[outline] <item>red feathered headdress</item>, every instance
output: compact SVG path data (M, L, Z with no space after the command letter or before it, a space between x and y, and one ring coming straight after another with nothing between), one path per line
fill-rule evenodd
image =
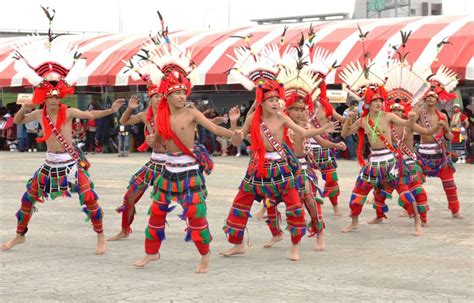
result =
M255 111L253 116L250 130L252 147L251 147L255 154L256 154L258 163L257 168L258 172L262 175L264 171L264 159L266 151L262 138L260 125L262 121L262 109L261 104L267 100L273 97L277 97L281 99L285 99L285 94L284 85L273 79L259 79L256 91L256 101L258 104Z
M32 100L33 104L43 104L46 98L55 96L61 98L74 94L74 85L80 74L85 69L85 60L81 58L81 54L77 46L68 41L67 37L59 37L52 33L51 27L55 14L54 9L41 7L49 21L48 37L32 36L24 37L15 45L13 57L16 61L14 66L15 70L25 78L35 87ZM67 106L60 104L56 122L56 128L60 131L62 127L66 122L66 112ZM44 136L36 140L43 142L50 138L51 130L46 118L46 106L43 107L42 119L44 130Z
M150 83L147 87L147 94L150 99L153 95L160 93L159 92L159 87L156 85L152 83Z
M427 79L430 85L430 91L434 92L438 95L438 99L443 102L449 102L456 98L456 94L452 93L456 87L458 83L458 75L454 72L442 65L438 69L435 74L430 75Z
M268 45L258 52L254 51L250 46L246 47L239 47L234 49L235 58L230 57L236 64L230 71L230 76L249 90L256 89L255 101L257 102L257 106L253 115L250 132L252 146L257 164L257 171L261 176L264 172L264 165L265 149L261 134L260 126L262 117L262 109L261 104L266 100L273 97L277 97L283 100L285 99L285 89L284 84L279 80L281 67L281 52L277 45Z

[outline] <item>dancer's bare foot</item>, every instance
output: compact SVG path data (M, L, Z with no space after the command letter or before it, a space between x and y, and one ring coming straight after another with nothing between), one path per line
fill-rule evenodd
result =
M384 218L382 217L377 217L373 219L368 222L368 224L378 224L383 222Z
M219 254L225 257L226 257L239 254L245 254L245 247L243 243L239 244L235 244L231 249L224 251L220 252Z
M301 244L297 243L299 244L292 244L290 252L289 259L293 261L298 261L300 260L299 251L299 245Z
M105 253L106 249L105 242L105 238L104 233L98 233L97 236L96 253L97 255L101 255Z
M347 233L352 231L353 230L358 228L358 217L352 217L352 221L350 225L346 227L341 230L342 233Z
M134 263L133 266L137 267L138 268L142 268L147 264L150 262L159 260L160 259L160 255L158 252L157 254L151 255L148 254L146 255L142 258Z
M283 239L283 235L281 234L278 235L273 237L272 238L272 239L264 243L263 247L266 248L271 248L275 243L279 242Z
M334 216L342 216L342 213L338 205L333 205L333 210Z
M318 251L324 251L325 249L325 238L323 234L321 234L316 236L316 241L315 250Z
M196 270L196 273L206 273L208 272L208 268L209 262L210 253L206 254L208 255L201 256L201 259L199 264Z
M408 217L409 216L406 210L401 210L399 214L399 217Z
M24 236L17 234L17 235L8 241L2 244L1 249L4 251L10 250L10 249L19 244L23 244L26 240L25 236Z
M458 213L453 213L452 216L453 218L458 219L464 219L464 217L459 213L461 212L456 212Z
M260 220L262 219L264 215L266 210L265 207L261 207L261 208L256 215L256 218Z
M415 218L415 236L421 236L423 235L422 224L421 220L417 215Z
M422 227L427 228L427 227L431 227L431 224L428 222L423 222L421 223Z
M123 229L120 232L114 236L107 239L107 241L116 241L123 238L128 238L129 234L128 232L127 234L127 230Z

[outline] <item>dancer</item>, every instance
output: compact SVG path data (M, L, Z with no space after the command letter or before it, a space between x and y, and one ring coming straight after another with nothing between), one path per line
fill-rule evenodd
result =
M132 231L131 226L134 220L134 215L136 211L135 205L141 198L149 186L153 186L154 182L161 172L166 160L166 151L163 145L159 142L153 140L152 147L152 152L150 160L132 176L125 194L123 198L123 204L115 210L122 214L121 231L107 240L111 241L115 241L123 238L127 238ZM145 136L147 139L154 138L154 120L156 115L158 102L161 98L156 85L149 82L147 92L150 102L148 109L135 115L131 115L132 111L138 107L139 103L138 97L132 96L129 101L127 109L121 116L120 121L121 125L133 125L141 122L145 124ZM138 151L145 152L150 148L146 140L142 145L138 147Z
M404 47L409 36L402 32L402 50L397 53L399 57L398 60L390 60L385 75L386 80L385 87L387 91L388 97L387 101L384 105L385 110L390 111L402 119L405 119L413 106L418 107L423 95L429 88L425 80L416 73L406 61ZM422 185L425 180L421 168L418 163L419 161L414 150L414 132L424 135L431 135L438 131L440 127L445 127L444 122L439 122L436 128L429 129L422 127L416 123L411 126L403 126L391 125L391 131L392 141L397 149L399 154L399 160L403 161L400 179L400 183L407 184L410 191L414 197L417 207L413 210L418 213L421 218L421 224L424 228L429 226L427 219L427 213L429 209L426 193ZM374 224L382 222L386 217L384 211L389 210L385 203L385 197L375 192L375 200L376 218L369 222L369 224ZM418 232L421 236L422 230L418 226ZM399 201L401 205L404 203ZM417 220L417 227L419 223Z
M194 146L195 127L198 124L218 135L232 138L233 143L239 143L241 139L239 133L218 126L210 121L200 112L194 108L186 106L186 100L191 91L192 72L196 70L189 53L183 51L166 36L162 40L141 53L140 58L146 58L148 63L145 68L149 68L150 76L159 87L158 92L163 95L159 103L156 118L156 140L162 140L168 153L162 172L158 177L155 182L152 194L153 200L149 210L150 217L145 234L145 256L133 264L137 267L143 267L148 263L160 259L160 246L165 237L166 215L175 208L170 206L171 201L176 201L183 207L182 219L186 221L186 240L194 242L201 257L196 273L204 273L208 271L211 235L206 217L207 207L205 202L207 194L203 172L210 173L214 165L203 145ZM229 112L230 119L234 124L240 115L238 110L234 109Z
M364 97L364 104L362 116L351 125L352 119L347 119L343 127L342 136L345 137L357 132L359 137L358 154L359 163L363 166L355 185L350 200L352 223L341 231L349 232L358 227L358 218L369 193L373 188L376 195L381 195L389 198L395 188L399 194L402 205L411 217L413 213L413 206L414 198L407 185L399 183L399 171L401 163L396 160L397 151L392 145L391 136L387 132L392 124L403 126L410 126L414 123L416 115L413 111L408 114L408 120L404 120L393 114L382 111L383 103L387 98L387 93L382 85L383 71L379 70L376 65L371 66L371 70L364 70L358 61L357 64L352 64L341 73L341 78L346 84L346 89L357 98ZM369 163L365 164L363 157L364 135L368 136L371 149ZM421 234L421 226L417 224L415 228L415 234Z
M246 253L242 242L251 207L254 200L262 200L265 196L274 201L280 201L285 202L288 227L286 228L290 231L292 244L289 259L295 261L299 260L299 241L306 231L304 214L297 190L295 177L300 169L298 160L287 144L282 144L284 131L287 127L302 137L309 137L333 131L336 127L336 123L329 123L324 128L307 130L297 125L287 116L279 112L279 99L284 99L284 85L277 80L281 65L274 63L279 61L280 54L278 48L272 45L257 53L249 47L235 49L235 57L236 66L230 71L249 90L256 87L256 110L245 122L242 132L243 137L250 132L253 153L245 176L240 186L229 213L224 230L228 237L228 241L235 245L230 249L220 253L224 256Z
M437 177L441 179L443 188L446 194L448 202L448 207L451 211L453 218L462 219L463 217L460 212L460 206L457 193L457 188L454 179L455 168L447 149L445 141L452 140L453 136L449 128L446 125L441 131L434 135L429 136L425 135L421 135L421 141L418 147L418 154L421 160L423 173L429 177ZM440 96L434 91L430 91L426 94L424 105L418 110L420 123L425 127L429 128L440 121L446 121L447 117L437 109L437 104Z
M47 147L46 159L44 164L38 169L27 183L27 189L21 200L21 207L16 214L18 221L16 232L16 236L1 246L3 250L8 250L17 245L24 243L30 219L36 209L35 204L49 197L53 199L62 196L70 197L72 192L78 193L81 206L92 224L94 230L97 234L96 254L105 254L105 241L102 223L103 212L97 201L98 197L94 190L94 186L87 171L89 164L78 149L72 145L72 122L75 118L84 119L97 119L117 112L124 101L120 99L116 100L110 109L106 110L86 112L61 104L61 99L74 93L74 84L80 71L85 67L85 61L77 57L77 48L69 47L60 44L60 40L52 40L53 35L50 28L49 37L51 42L46 50L43 40L35 40L17 47L15 69L26 77L35 87L32 104L24 104L14 118L15 123L20 124L38 120L44 132L44 137L38 138L38 142L45 142ZM51 10L43 8L52 24L54 14ZM39 109L27 114L25 112L40 104L44 104L43 109ZM62 49L64 53L55 52L56 57L51 58L51 48Z

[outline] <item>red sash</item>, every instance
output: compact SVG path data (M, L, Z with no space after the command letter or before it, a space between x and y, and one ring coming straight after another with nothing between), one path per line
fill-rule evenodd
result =
M70 156L77 162L79 166L86 170L90 167L90 164L84 156L81 157L80 153L78 152L77 148L71 146L66 140L56 127L49 114L46 114L46 119L50 128L56 139Z
M312 115L314 116L310 118L310 122L318 129L322 127L321 126L319 122L316 117L316 113L315 115ZM323 139L328 140L329 140L329 138L327 134L323 134L321 135L320 135Z
M286 159L287 157L287 155L285 151L281 145L272 135L270 130L264 121L262 120L260 127L267 140L273 147L275 151L279 154L282 159Z
M375 128L374 122L367 116L367 121L370 126L376 134L384 144L393 154L397 155L399 153L387 139L378 129L379 128Z
M412 159L416 159L416 158L415 154L411 151L409 147L403 142L403 138L400 138L400 137L393 126L392 124L391 129L392 135L398 143L397 144L399 148L403 151L403 153L410 157Z

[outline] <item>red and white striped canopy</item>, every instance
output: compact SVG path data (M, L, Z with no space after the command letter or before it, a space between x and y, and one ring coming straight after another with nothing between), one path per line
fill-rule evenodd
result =
M391 46L400 44L400 31L413 31L406 46L409 51L408 59L410 63L417 61L436 69L441 63L459 74L461 79L474 80L474 16L432 16L424 17L331 21L313 23L316 45L335 53L335 58L341 66L326 83L340 83L339 75L340 69L350 62L363 59L362 45L359 41L358 23L364 32L369 31L365 46L371 58L378 62L386 62ZM237 83L225 74L233 65L233 61L226 56L232 54L235 47L244 44L242 40L229 37L233 35L244 36L252 34L251 43L256 48L269 43L278 43L283 29L283 25L260 25L220 30L194 30L173 32L171 36L183 47L192 49L193 60L198 64L200 73L198 85L213 85L232 84ZM124 75L124 64L121 60L127 60L140 49L143 44L148 41L148 34L88 34L64 36L58 38L78 43L87 61L87 67L77 82L77 86L121 86L141 84ZM2 38L0 42L0 87L29 86L28 82L14 70L13 47L18 38ZM290 24L286 34L286 42L295 43L301 33L308 30L309 24ZM438 55L439 60L435 61L437 54L437 44L448 36L450 44L444 46Z

